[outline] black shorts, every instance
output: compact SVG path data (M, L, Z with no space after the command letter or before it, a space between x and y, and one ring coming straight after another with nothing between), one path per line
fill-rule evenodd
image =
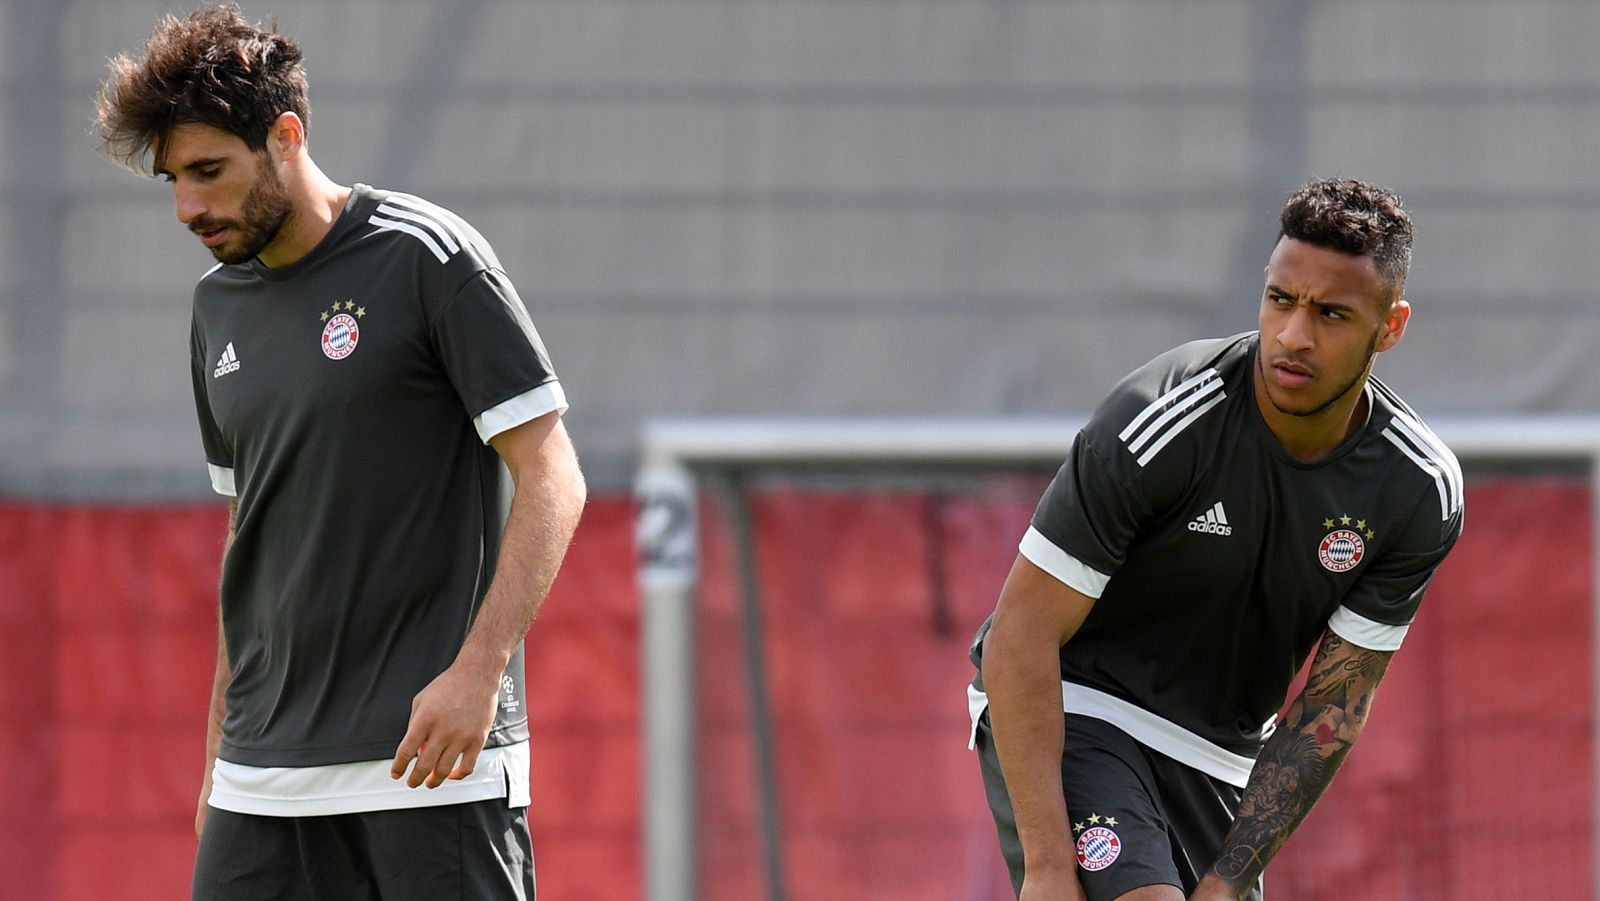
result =
M1089 901L1110 901L1141 886L1163 884L1178 886L1187 896L1213 863L1239 806L1241 790L1141 745L1115 726L1095 718L1066 714L1062 772L1064 793L1077 846L1078 874ZM980 719L976 742L986 793L1014 888L1020 893L1025 864L1010 801L1001 773L986 710ZM1259 882L1246 899L1262 901Z
M535 901L534 868L525 808L509 808L504 798L462 804L326 816L290 817L247 815L209 808L195 864L191 901L503 901Z

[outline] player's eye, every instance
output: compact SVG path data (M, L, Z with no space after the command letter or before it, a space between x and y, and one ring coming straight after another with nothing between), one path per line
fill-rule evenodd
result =
M212 168L203 169L198 171L198 176L204 179L211 179L216 177L220 172L220 167L210 167Z

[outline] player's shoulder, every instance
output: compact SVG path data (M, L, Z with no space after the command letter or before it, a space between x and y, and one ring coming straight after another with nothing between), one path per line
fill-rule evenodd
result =
M1443 522L1460 518L1464 501L1464 485L1460 465L1454 453L1425 422L1420 415L1391 388L1375 376L1368 380L1369 394L1374 407L1369 420L1373 439L1380 450L1395 459L1400 477L1414 482L1427 491L1428 504Z
M1255 332L1226 337L1191 341L1164 352L1131 372L1110 391L1090 423L1091 438L1098 444L1120 443L1141 462L1141 466L1184 432L1200 428L1231 395L1239 393L1241 384L1248 384L1248 363L1255 344Z
M193 293L194 301L197 307L207 299L227 292L230 288L246 285L254 281L255 277L248 264L227 264L218 262L203 273L196 282Z
M414 194L357 184L353 187L352 210L364 223L367 234L388 238L447 269L472 273L487 268L499 269L499 262L487 240L468 222L450 209Z
M1129 392L1153 397L1163 393L1174 385L1198 376L1214 373L1226 376L1248 363L1256 342L1256 333L1252 331L1221 338L1208 338L1186 342L1156 356L1129 374L1118 387Z

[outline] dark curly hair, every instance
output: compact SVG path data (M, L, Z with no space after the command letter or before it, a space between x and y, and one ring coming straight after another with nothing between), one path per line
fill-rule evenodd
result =
M1353 179L1327 179L1309 182L1288 199L1281 213L1279 239L1286 237L1349 254L1373 257L1378 276L1397 290L1403 287L1411 259L1412 227L1410 215L1395 193L1384 187Z
M194 123L212 126L238 136L255 152L266 149L270 125L284 112L295 112L304 122L310 118L301 48L291 39L276 32L275 22L268 30L247 22L234 4L211 4L180 20L168 14L159 22L139 62L124 53L109 61L110 75L98 91L96 130L102 141L101 151L116 163L146 173L150 152L176 126Z

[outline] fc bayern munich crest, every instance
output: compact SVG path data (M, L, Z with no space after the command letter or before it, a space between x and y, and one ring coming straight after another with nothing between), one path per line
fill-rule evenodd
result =
M1119 857L1121 849L1121 841L1115 832L1106 827L1096 826L1084 830L1077 839L1076 848L1077 859L1081 868L1088 871L1098 871L1110 866Z
M330 359L339 360L350 355L357 347L360 331L356 319L346 313L341 313L328 320L322 332L321 341L322 352Z
M1350 570L1363 560L1365 549L1361 535L1353 531L1342 529L1327 534L1322 540L1319 547L1319 558L1323 566L1331 572L1340 573Z

